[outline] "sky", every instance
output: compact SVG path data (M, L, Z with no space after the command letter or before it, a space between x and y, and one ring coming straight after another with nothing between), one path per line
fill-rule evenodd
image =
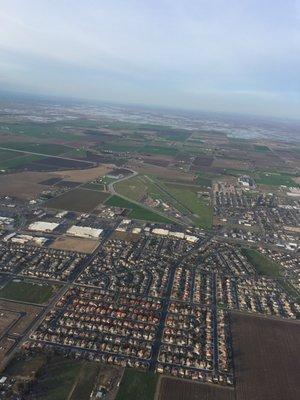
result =
M112 102L162 106L186 109L300 118L300 0L0 0L0 89Z

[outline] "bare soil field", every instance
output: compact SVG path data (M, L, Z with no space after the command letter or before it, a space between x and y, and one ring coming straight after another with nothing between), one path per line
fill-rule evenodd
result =
M225 158L215 158L213 163L212 166L216 168L222 168L246 170L250 168L250 167L249 163L241 160L233 160Z
M79 238L75 238L66 236L62 236L58 238L50 245L51 248L61 250L71 251L75 251L89 254L92 253L99 244L99 241L90 239Z
M157 400L235 400L234 391L232 388L224 387L217 385L199 383L186 380L166 377L162 377L160 381L160 387L159 385Z
M103 165L93 168L86 169L82 170L69 170L59 171L55 174L65 179L70 181L74 181L83 183L92 180L96 179L98 177L106 175L107 173L113 169L114 165L106 164L107 165Z
M8 310L2 309L0 309L0 336L4 334L9 328L13 323L14 323L20 318L20 314L16 312Z
M197 170L200 168L198 167L206 166L210 167L212 164L214 160L215 159L211 156L201 155L202 156L197 156L194 161L191 169L193 170Z
M47 207L53 208L61 210L65 210L79 212L90 212L95 209L97 205L104 202L111 194L98 191L88 189L84 189L78 188L65 193L55 198L49 200L46 204Z
M77 187L77 186L81 185L81 182L71 181L63 180L61 180L55 184L56 187L73 188Z
M15 340L11 338L5 337L0 340L0 365L10 350L15 344Z
M0 195L6 195L22 199L24 200L31 199L37 196L44 190L49 189L49 187L41 185L40 182L47 180L47 179L55 177L53 174L36 172L23 172L19 173L15 173L11 174L0 175Z
M26 304L11 301L7 300L0 300L0 309L3 309L11 311L15 314L16 313L22 313L22 315L18 322L11 327L8 331L9 334L18 335L22 335L26 329L35 319L39 315L43 308L38 306L33 306Z
M231 313L231 319L233 346L234 363L236 383L236 392L237 400L298 400L300 397L300 381L299 377L300 367L300 321L289 321L257 316L248 315L244 315L240 313Z

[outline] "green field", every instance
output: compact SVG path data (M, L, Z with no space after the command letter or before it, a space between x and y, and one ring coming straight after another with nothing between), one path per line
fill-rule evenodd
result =
M271 260L267 257L256 250L247 248L243 248L242 253L248 260L256 269L258 273L264 275L269 276L274 278L280 277L280 267L278 264Z
M0 163L4 162L11 159L20 157L21 154L18 152L13 151L9 150L4 150L0 149Z
M151 145L149 146L144 146L144 147L140 149L140 152L146 153L159 155L163 155L174 156L178 154L178 150L176 147L172 147L160 146Z
M46 354L37 354L31 356L26 357L26 361L22 356L16 356L8 365L5 370L5 374L12 376L20 376L25 378L30 376L34 373L38 371L45 363L47 358Z
M33 391L39 393L39 399L42 400L89 400L91 391L92 391L98 368L98 364L79 361L69 360L58 356L55 356L43 366L39 372L39 377Z
M44 158L44 156L32 155L25 155L21 153L18 154L20 155L15 158L12 158L5 161L0 160L0 169L3 170L7 170L25 166L27 164L31 163L31 162L40 160Z
M46 155L58 155L63 153L69 150L70 148L62 145L49 143L45 144L26 142L7 142L2 145L2 147L5 147L13 150L26 151L24 152L40 153Z
M55 286L37 284L26 282L19 282L11 281L5 286L0 290L0 297L6 299L19 301L30 302L38 304L42 304L48 301L52 295L55 289Z
M201 228L206 229L211 229L212 225L212 209L210 205L203 199L198 197L197 192L199 188L191 186L180 185L172 184L167 184L168 190L171 195L180 203L193 214L193 218L196 225Z
M89 400L99 372L100 366L98 363L68 359L57 355L53 356L44 354L34 354L36 355L23 357L19 356L11 361L5 371L8 376L21 376L25 378L35 376L34 383L30 385L29 395L30 399L48 400Z
M153 373L147 372L143 372L133 369L126 368L125 372L122 379L118 393L117 392L116 400L153 400L154 398L157 382L157 375Z
M141 178L142 177L138 175L120 182L114 185L115 190L121 195L122 195L135 201L139 201L147 191L147 186L143 181Z
M74 135L69 132L65 132L60 129L64 123L63 122L55 123L41 123L21 122L19 123L1 123L1 129L12 135L14 134L43 139L49 139L53 138L67 141L78 140L78 136ZM69 121L64 124L68 125L72 125L70 121Z
M211 174L207 173L197 172L197 176L195 180L195 183L198 185L206 187L211 187L214 175L213 177Z
M291 187L299 187L299 185L293 180L291 175L283 173L267 172L261 172L256 175L256 177L254 174L254 178L256 182L256 183L264 185L277 186L282 186L280 185Z
M82 212L90 212L98 205L106 201L110 197L109 193L94 190L84 189L79 188L77 189L71 190L55 198L49 200L46 204L47 207L52 208L63 210Z
M104 190L104 184L102 183L88 183L81 187L88 189L102 191Z
M163 223L173 223L175 222L153 211L147 209L139 205L122 198L121 196L113 195L104 203L108 206L118 207L133 210L129 213L129 217L133 219L137 219L154 222Z

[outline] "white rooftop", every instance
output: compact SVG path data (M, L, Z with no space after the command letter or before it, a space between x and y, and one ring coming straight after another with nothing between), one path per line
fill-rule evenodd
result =
M103 229L98 229L85 226L81 226L73 225L72 227L68 229L67 234L74 236L76 236L86 238L96 238L100 237L100 236L103 231Z
M29 225L28 229L34 231L51 232L59 226L59 223L41 221L37 221Z

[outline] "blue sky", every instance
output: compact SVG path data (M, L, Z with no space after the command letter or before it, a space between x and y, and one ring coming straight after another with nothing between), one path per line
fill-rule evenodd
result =
M192 109L245 113L300 118L300 0L122 0L0 0L0 88L7 89L125 103L138 103Z

